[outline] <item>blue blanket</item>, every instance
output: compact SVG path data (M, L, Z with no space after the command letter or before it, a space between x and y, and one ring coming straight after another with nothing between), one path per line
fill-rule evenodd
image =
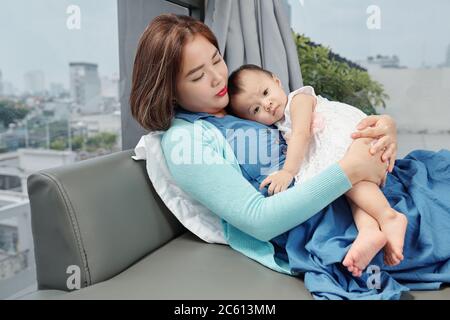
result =
M271 240L275 247L277 258L287 260L293 273L304 274L304 284L316 299L399 299L402 293L411 290L434 290L439 288L441 284L450 282L450 150L443 150L436 152L417 150L398 160L392 173L388 175L386 184L382 190L392 207L408 216L408 224L404 247L404 259L399 265L392 267L384 266L382 252L378 253L360 278L353 277L341 263L357 234L357 230L346 198L342 196L306 222Z

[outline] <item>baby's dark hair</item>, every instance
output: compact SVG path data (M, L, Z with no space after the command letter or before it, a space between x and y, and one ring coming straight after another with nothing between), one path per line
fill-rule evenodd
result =
M254 71L263 73L272 78L274 75L273 73L265 69L253 64L245 64L240 67L231 73L228 80L228 89L229 95L233 95L241 93L243 91L242 84L240 77L243 71L249 70L250 71Z

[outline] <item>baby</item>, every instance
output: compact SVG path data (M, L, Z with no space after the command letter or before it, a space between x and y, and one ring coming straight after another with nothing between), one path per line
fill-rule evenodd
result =
M230 95L230 109L236 116L268 125L276 125L287 142L288 147L285 161L282 169L268 176L260 185L261 189L269 184L269 195L280 192L288 188L294 178L297 184L314 176L327 167L341 159L352 142L351 135L357 125L366 115L358 109L346 104L332 101L316 95L313 88L308 86L300 88L286 96L280 80L272 73L255 65L243 65L229 76L228 90ZM384 260L387 265L392 266L399 264L403 259L403 246L407 223L407 217L391 207L378 186L370 182L364 181L356 184L346 193L359 234L342 262L354 276L359 276L379 250L384 247ZM368 139L367 143L375 142Z

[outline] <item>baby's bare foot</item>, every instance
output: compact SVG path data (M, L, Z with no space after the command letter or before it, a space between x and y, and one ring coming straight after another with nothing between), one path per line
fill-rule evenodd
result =
M344 259L342 263L353 275L359 277L362 275L362 271L366 268L369 263L378 252L382 248L385 246L387 240L384 233L377 229L366 228L359 231L358 235Z
M387 243L384 249L385 257L385 263L389 266L394 266L399 264L403 259L403 252L404 240L408 222L405 215L391 208L390 208L388 212L384 218L380 222L380 227L387 239Z

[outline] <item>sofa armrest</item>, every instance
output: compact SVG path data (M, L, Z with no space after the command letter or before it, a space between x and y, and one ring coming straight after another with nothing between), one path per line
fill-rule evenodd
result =
M134 161L131 157L133 150L127 150L61 167L43 170L28 176L28 190L30 201L33 238L35 251L38 287L41 290L46 289L69 290L67 280L78 267L82 288L108 279L123 271L140 259L182 233L187 231L168 210L156 193L148 177L145 166L145 161ZM67 273L70 266L76 267Z

